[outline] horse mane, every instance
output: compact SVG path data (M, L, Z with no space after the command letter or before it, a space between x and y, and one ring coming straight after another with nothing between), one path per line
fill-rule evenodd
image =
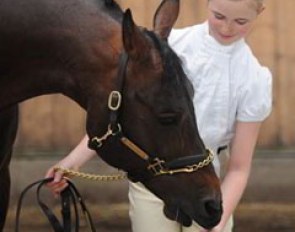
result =
M104 0L105 8L106 12L108 12L110 16L114 19L119 22L121 22L123 14L123 10L121 8L118 3L113 0Z

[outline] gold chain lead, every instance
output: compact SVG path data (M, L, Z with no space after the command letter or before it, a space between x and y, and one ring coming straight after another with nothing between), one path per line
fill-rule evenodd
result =
M65 176L72 177L77 177L89 180L96 181L117 181L121 180L126 179L126 174L124 173L115 175L98 175L81 172L76 171L58 166L54 168L54 171L58 171L63 173Z
M126 173L119 174L115 175L98 175L81 172L76 171L58 166L54 168L54 171L58 171L63 173L65 176L72 177L77 177L89 180L96 181L117 181L122 180L127 178ZM192 165L177 169L172 170L168 170L162 169L158 172L157 171L156 175L163 175L168 174L172 175L178 173L189 173L197 171L199 169L209 165L213 160L214 158L212 151L208 150L207 151L208 155L207 158L197 164Z

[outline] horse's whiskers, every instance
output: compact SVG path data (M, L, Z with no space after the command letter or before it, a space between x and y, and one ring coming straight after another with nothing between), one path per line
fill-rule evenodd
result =
M179 213L179 208L177 207L175 221L177 222L178 217Z

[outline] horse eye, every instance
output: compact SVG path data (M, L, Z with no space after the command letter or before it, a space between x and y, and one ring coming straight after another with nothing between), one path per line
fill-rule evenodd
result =
M178 113L172 112L164 112L166 113L161 113L158 117L159 122L163 125L174 125L178 123L180 118L180 115Z

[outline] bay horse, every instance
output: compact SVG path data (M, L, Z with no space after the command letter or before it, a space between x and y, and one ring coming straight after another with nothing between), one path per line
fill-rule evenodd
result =
M0 229L3 228L9 197L9 164L17 126L17 104L27 99L46 94L61 93L75 101L87 111L86 130L90 139L89 146L97 151L101 158L111 165L127 172L131 181L140 181L152 192L165 202L164 212L167 217L180 223L185 226L190 226L193 220L206 228L212 228L219 222L222 214L221 195L219 180L211 163L213 155L205 147L198 132L192 100L193 94L192 88L182 68L180 60L167 43L168 36L178 16L179 8L179 0L163 0L155 13L153 31L135 25L130 9L123 12L118 4L112 0L0 0L0 118L1 138L0 169L1 181L0 202L1 216Z

